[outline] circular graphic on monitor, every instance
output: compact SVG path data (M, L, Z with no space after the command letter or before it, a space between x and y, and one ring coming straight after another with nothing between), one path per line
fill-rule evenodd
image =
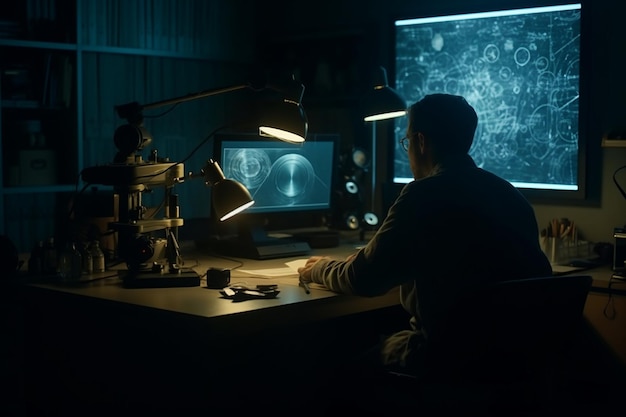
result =
M273 181L276 191L286 198L291 202L298 200L301 196L305 196L309 188L313 185L315 178L315 173L313 167L308 159L298 154L286 154L277 159L272 167Z
M238 181L250 190L258 188L265 180L269 174L272 167L271 161L267 153L263 150L251 149L241 149L236 151L234 155L230 160L228 168L232 178Z

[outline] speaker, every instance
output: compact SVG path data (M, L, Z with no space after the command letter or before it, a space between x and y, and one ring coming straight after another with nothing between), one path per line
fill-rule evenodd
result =
M332 227L341 230L357 230L368 224L367 221L371 221L371 217L365 218L364 205L364 182L366 178L369 167L370 161L369 155L362 148L354 148L349 152L339 156L339 180L335 187L334 194L334 206L332 223Z
M359 185L355 182L353 178L348 178L344 177L343 182L335 191L335 199L333 221L333 226L339 229L350 230L359 229L358 219L360 218L361 205L362 205L360 189Z

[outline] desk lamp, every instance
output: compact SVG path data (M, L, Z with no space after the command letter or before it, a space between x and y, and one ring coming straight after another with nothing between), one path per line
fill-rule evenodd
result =
M128 271L123 278L125 285L132 287L153 287L198 286L200 281L198 275L192 271L182 271L180 267L181 261L175 234L178 227L183 225L183 219L179 215L177 196L171 193L172 188L186 179L202 176L206 185L213 187L212 199L215 210L222 221L246 209L254 203L247 189L241 184L225 177L217 161L209 160L200 173L185 175L183 162L169 162L169 158L160 158L154 150L146 162L139 152L152 142L152 138L143 125L142 111L245 89L256 91L272 90L280 95L261 109L258 126L260 135L294 143L304 142L307 133L308 123L301 102L304 86L292 80L286 87L266 86L258 89L249 84L243 84L194 93L145 105L134 102L115 107L119 116L126 119L128 123L117 128L113 139L118 150L113 164L86 168L81 172L82 180L89 184L112 185L119 196L119 219L109 226L118 233L118 255L127 263ZM165 186L165 217L160 219L146 218L147 208L142 205L142 193L149 190L151 186ZM164 274L155 261L162 258L162 251L165 251L169 266L169 274ZM165 229L166 242L156 242L145 234Z
M372 88L367 93L364 99L364 121L368 122L372 122L400 117L406 115L406 101L392 88L388 84L387 74L385 68L381 66L376 71Z
M181 103L246 89L258 92L271 90L280 94L261 108L257 117L257 125L260 136L269 137L292 143L304 143L309 125L301 103L304 90L304 86L296 82L293 76L291 82L284 86L268 85L257 89L251 84L243 84L197 92L178 97L142 105L137 102L133 102L116 106L116 111L119 117L126 119L128 123L117 128L114 137L114 142L119 151L114 162L135 162L127 160L135 153L151 143L152 139L150 135L143 126L143 111L170 105L177 105Z
M243 211L254 204L254 202L247 188L236 180L226 179L222 169L216 161L210 159L201 173L205 179L205 184L212 186L212 201L214 210L220 221L224 221Z
M364 97L363 106L364 122L372 122L372 140L370 164L371 176L371 201L370 206L371 212L365 213L363 221L370 226L376 226L379 220L375 214L376 178L376 122L382 120L386 120L399 117L406 115L406 102L395 90L388 85L387 73L384 67L380 66L375 73L373 85Z

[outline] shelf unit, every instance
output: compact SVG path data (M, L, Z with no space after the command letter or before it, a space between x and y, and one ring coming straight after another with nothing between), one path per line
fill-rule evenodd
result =
M626 148L626 139L622 138L617 139L610 139L606 137L602 138L601 146L604 148Z
M241 25L228 25L242 1L194 0L182 2L174 0L93 1L87 0L29 0L4 6L0 14L0 49L2 77L0 85L0 161L0 234L7 235L23 253L29 251L35 242L57 235L64 227L59 220L72 213L70 207L83 185L79 174L84 167L111 163L116 152L113 136L116 127L125 122L115 115L114 106L135 101L145 104L212 88L239 83L249 75L250 64L254 59L254 44L242 27L252 28L253 12L248 23L237 15ZM168 116L157 119L158 114L146 115L145 127L154 134L153 147L160 155L177 161L188 157L204 137L224 119L235 97L226 97L186 104L176 111L160 110ZM182 216L208 217L201 209L208 207L209 194L199 192L204 184L180 187ZM207 158L206 152L187 159L184 166L199 170ZM94 184L89 193L107 193L106 188Z

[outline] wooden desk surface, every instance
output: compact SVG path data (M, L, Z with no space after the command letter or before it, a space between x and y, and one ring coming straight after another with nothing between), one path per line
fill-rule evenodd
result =
M143 395L156 407L167 406L167 398L199 398L196 408L204 405L207 392L219 393L227 387L236 387L251 381L229 371L233 362L263 368L264 361L272 360L272 371L285 376L287 382L290 368L301 367L300 357L307 359L317 355L324 361L338 349L353 344L364 333L377 333L374 328L379 317L369 315L396 308L399 302L397 291L375 298L348 297L313 287L309 295L298 285L297 278L280 278L280 295L276 299L235 302L221 298L218 291L202 287L180 288L126 289L116 277L78 286L61 286L49 284L29 285L28 325L36 328L26 336L28 366L27 391L33 395L33 404L57 404L70 410L75 407L80 410L105 398L118 398L144 408ZM609 351L626 365L626 296L611 295L616 314L612 317L604 313L608 300L608 268L577 272L594 276L594 290L589 294L584 314L592 329ZM186 265L197 263L196 269L201 275L210 267L232 268L238 265L237 261L202 256L182 247ZM360 242L349 242L339 247L313 253L340 258L350 254ZM295 258L266 261L245 260L243 268L250 269L278 267ZM269 281L233 272L231 282L243 280L250 286ZM73 376L59 384L57 363ZM212 403L207 405L207 411L215 411ZM76 398L83 398L82 404L76 404ZM261 383L266 376L263 372L259 376ZM170 404L177 409L180 402ZM358 321L349 320L360 315Z
M128 289L123 287L119 278L115 277L75 285L41 284L31 284L33 288L116 303L196 317L214 325L222 320L229 327L238 320L248 320L254 315L261 326L277 326L289 323L296 313L299 322L303 323L391 307L399 303L398 291L392 291L382 296L369 298L338 295L313 284L309 295L298 284L297 276L274 278L257 278L239 271L284 267L286 262L307 257L303 256L266 260L236 259L208 256L188 245L181 247L186 266L191 266L202 276L210 267L231 268L231 283L241 283L253 287L258 284L275 283L279 284L280 294L276 299L250 300L235 302L222 298L218 290L206 288L205 280L200 287ZM619 330L626 328L626 295L626 283L612 283L613 294L609 298L609 284L612 273L609 266L581 271L575 271L570 274L587 274L593 277L593 285L585 310L585 316L593 326L608 342L626 365L626 332ZM339 247L313 250L312 254L330 256L341 260L363 243L354 238L348 240Z
M273 299L247 300L242 302L236 302L223 298L218 289L207 289L205 279L199 287L161 288L150 288L132 289L123 287L120 279L114 274L108 278L86 283L61 285L54 283L36 283L29 286L34 289L81 297L114 303L118 303L200 318L208 325L219 326L220 321L225 326L232 326L239 320L248 320L253 314L259 326L277 326L292 322L296 313L297 320L302 323L369 311L399 304L398 291L392 291L382 296L369 298L340 295L312 284L310 294L306 294L303 288L298 285L297 275L274 278L261 278L241 272L240 269L254 270L286 267L285 262L308 257L301 256L268 260L231 259L205 255L200 251L188 248L184 261L202 276L211 267L231 269L231 284L241 283L252 288L258 284L277 283L280 291L279 295ZM335 248L313 250L314 254L325 255L341 259L354 251L359 242L351 241Z

